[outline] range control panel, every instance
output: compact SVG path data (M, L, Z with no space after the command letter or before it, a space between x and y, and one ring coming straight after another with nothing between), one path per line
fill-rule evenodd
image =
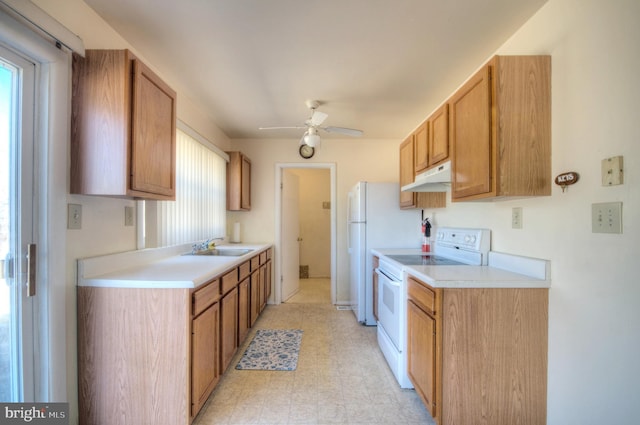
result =
M447 247L457 249L463 249L469 251L484 253L488 252L490 249L490 230L486 229L458 228L452 228L444 227L437 229L436 237L436 244L442 247Z

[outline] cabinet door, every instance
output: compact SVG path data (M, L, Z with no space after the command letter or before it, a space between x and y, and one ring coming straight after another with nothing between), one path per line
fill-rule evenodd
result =
M227 164L227 210L232 211L245 211L251 209L251 160L239 151L231 151L226 153L229 155L229 161Z
M414 151L415 155L414 160L414 173L417 174L424 170L428 167L430 162L429 143L428 139L429 127L427 120L413 133L414 143Z
M425 405L433 417L437 417L440 413L436 411L436 402L435 398L436 390L436 325L435 320L423 311L411 301L408 301L407 324L407 348L408 358L407 369L408 375L416 390L424 401Z
M176 93L163 82L146 66L138 60L133 60L134 67L132 117L131 176L131 190L161 195L175 200L175 176L176 150L175 146L176 130Z
M238 303L238 290L236 286L228 294L224 296L221 302L221 345L220 349L221 353L221 371L224 372L227 368L237 349L237 325Z
M451 124L451 136L454 149L454 159L452 163L452 199L491 192L492 165L491 154L492 149L491 124L490 66L485 66L454 94L450 102Z
M260 287L260 274L259 269L251 274L250 283L250 325L253 326L259 315L260 311L260 303L259 299Z
M244 210L251 210L251 161L244 155L242 155L241 170L241 208Z
M415 175L414 160L414 141L412 136L411 136L400 145L400 173L399 180L400 187L412 183L414 180ZM415 197L413 192L404 192L400 191L400 208L413 208L415 205Z
M429 156L428 165L431 166L435 165L445 160L449 157L449 121L448 104L445 104L435 112L429 119L429 125L428 129L429 135L428 139L429 149Z
M271 295L272 289L272 277L271 279L272 271L272 262L268 261L266 264L265 280L266 280L265 284L266 288L266 299L268 300Z
M192 334L191 341L192 345L191 396L191 415L195 416L199 411L218 381L220 376L218 359L219 353L219 303L215 303L208 308L201 314L192 321Z
M238 299L239 303L238 308L238 346L240 346L248 334L250 326L250 309L249 286L250 277L246 277L238 286Z
M260 307L259 311L262 312L266 305L267 297L267 288L266 286L267 282L266 273L267 269L266 264L260 265L259 274L259 293Z

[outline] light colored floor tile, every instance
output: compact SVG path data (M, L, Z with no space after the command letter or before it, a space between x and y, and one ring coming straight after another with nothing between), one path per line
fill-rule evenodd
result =
M414 390L400 390L377 345L376 328L359 325L350 311L339 311L329 303L330 281L326 278L323 282L303 282L301 291L290 302L275 306L267 306L198 417L194 420L194 425L283 424L311 425L404 424L434 424ZM236 370L235 367L257 329L304 329L297 371L283 372ZM310 285L316 285L307 293Z

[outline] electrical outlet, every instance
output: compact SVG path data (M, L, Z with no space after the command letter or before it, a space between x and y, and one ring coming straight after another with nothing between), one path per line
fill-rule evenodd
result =
M134 224L134 208L130 206L125 206L125 226L133 226Z
M523 214L522 207L513 207L512 210L512 228L515 229L522 229L523 225Z
M81 229L82 225L82 206L79 204L68 204L67 229Z
M611 233L618 234L622 233L622 202L613 202L609 203L598 203L592 204L592 233Z

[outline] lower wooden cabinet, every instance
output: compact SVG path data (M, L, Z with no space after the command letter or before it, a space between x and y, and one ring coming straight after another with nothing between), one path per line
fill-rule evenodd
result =
M408 374L416 390L438 425L485 423L495 425L546 425L548 321L548 288L434 288L410 276L408 282L407 327Z
M224 372L229 365L238 347L237 334L238 336L238 289L235 287L225 295L221 301L221 337L220 361L221 371Z
M78 366L79 416L81 425L106 424L122 425L150 423L161 425L189 425L209 397L257 319L271 292L271 249L259 253L251 259L226 271L194 290L187 288L157 289L150 288L78 287Z
M251 326L250 317L250 277L246 277L238 286L238 346L242 343L248 334Z
M221 374L220 370L219 356L220 304L217 302L209 307L192 321L191 354L191 415L195 416L204 404L218 382Z

